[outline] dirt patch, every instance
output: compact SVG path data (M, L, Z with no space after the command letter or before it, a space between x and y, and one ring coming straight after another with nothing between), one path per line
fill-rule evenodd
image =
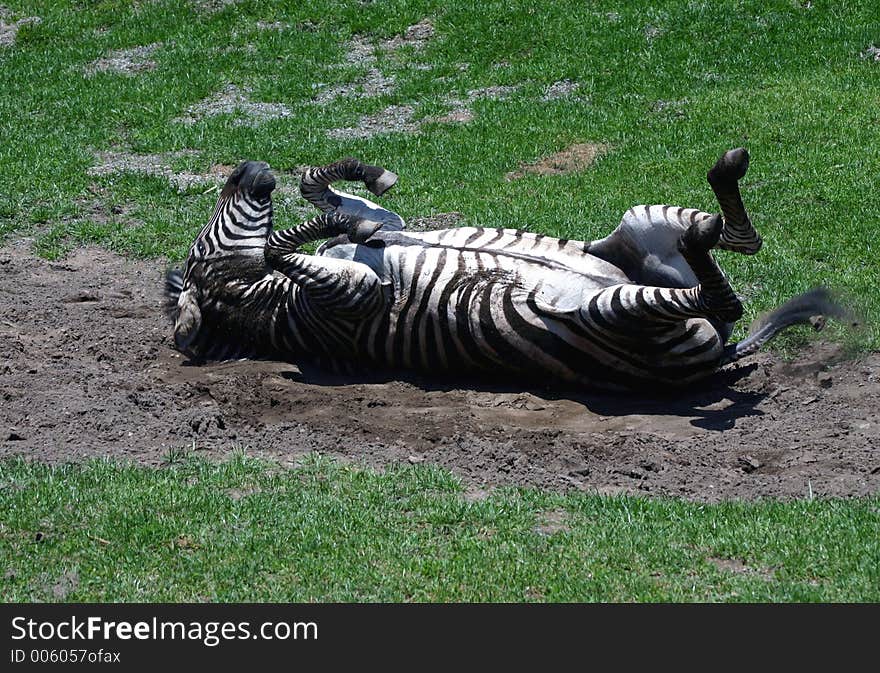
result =
M855 361L843 361L835 347L817 345L800 354L793 364L764 353L702 387L664 398L515 389L501 384L443 382L417 379L367 383L316 378L287 363L242 361L194 367L171 348L171 330L162 314L160 289L164 263L127 260L101 249L79 249L59 263L34 258L26 241L0 248L0 456L19 455L58 463L99 455L155 466L185 450L220 459L236 447L290 464L315 451L376 468L413 461L444 466L463 478L471 498L483 498L499 485L525 485L603 493L640 493L709 501L765 497L794 498L862 495L880 492L880 352Z
M146 71L154 70L157 66L156 62L150 58L153 54L161 48L161 43L156 43L144 46L139 46L127 49L113 51L86 66L84 70L85 77L91 77L100 72L133 76Z
M580 83L568 79L564 79L553 83L546 88L541 101L548 102L563 99L584 100L575 95L580 88Z
M257 126L271 120L287 117L292 114L291 110L282 103L253 102L249 97L250 92L242 89L233 84L229 84L220 91L189 107L184 115L174 120L179 123L190 125L196 124L206 118L221 115L234 115L233 126Z
M880 62L880 47L874 45L870 45L865 51L861 53L861 58L866 59L872 60L875 62Z
M665 33L667 29L650 24L645 26L643 32L646 40L650 43Z
M385 41L381 45L381 49L386 52L395 51L403 47L410 47L417 51L424 49L435 34L435 28L432 21L426 18L416 24L409 26L404 32L403 36L397 36Z
M219 189L236 166L224 164L213 164L204 172L175 171L172 166L174 161L186 157L199 157L200 153L194 150L182 150L178 152L148 155L136 154L121 151L99 152L95 154L96 164L88 170L88 175L103 176L129 172L165 178L181 192L196 187L203 187L209 190ZM276 213L292 222L306 221L319 213L301 197L299 190L300 177L304 166L294 171L276 171L277 187L275 193ZM107 207L102 200L80 204L93 216L95 221L108 221ZM117 206L109 212L117 216L127 216L126 206ZM99 185L92 185L89 190L98 196L106 198L104 191ZM131 219L132 224L140 224Z
M120 151L96 152L95 157L96 163L88 170L88 174L94 176L104 176L124 172L130 172L168 179L179 191L184 191L194 186L206 186L222 184L233 167L222 165L214 165L206 173L176 172L172 167L173 161L186 157L195 157L200 154L194 150L182 150L178 152L148 155L136 154Z
M464 217L461 213L454 211L422 217L418 217L407 221L406 228L413 231L433 231L446 229L458 226L462 223Z
M529 174L534 174L544 176L564 175L585 170L592 166L598 158L608 150L608 146L603 144L587 143L578 143L534 163L521 165L519 169L508 173L505 179L512 180L522 178Z
M504 100L517 91L520 87L509 85L493 86L469 90L464 97L452 95L448 96L444 99L444 105L451 107L450 111L442 115L425 118L422 123L438 123L463 124L472 121L476 116L472 109L473 103L481 99L496 100Z
M434 123L451 124L464 124L470 122L475 118L475 114L471 110L464 108L457 108L446 114L429 118L427 121Z
M333 129L328 130L326 135L330 138L347 140L362 138L368 138L391 133L414 133L419 130L420 124L414 120L415 111L411 106L403 105L392 105L375 114L361 117L357 126Z
M541 535L549 536L561 532L567 532L571 529L568 524L569 516L568 512L564 510L558 509L542 513L533 531Z
M63 601L72 592L78 588L79 584L79 577L77 571L65 571L51 587L52 598L57 601Z
M715 557L711 556L706 558L706 562L714 566L720 571L735 574L757 575L769 581L774 578L774 573L772 569L762 568L755 568L748 565L740 559Z
M357 35L348 43L345 58L345 65L367 67L366 72L354 82L333 85L319 84L316 87L317 92L313 99L314 104L325 106L341 98L371 98L392 93L396 86L395 76L385 75L377 66L379 53L392 54L404 47L410 47L418 52L423 49L434 34L433 22L426 19L407 28L402 36L396 36L374 46L367 36ZM414 64L416 69L420 68L420 64Z
M197 11L204 14L213 14L222 11L232 5L237 4L240 0L190 0L190 3L194 8Z
M654 102L651 108L652 112L658 114L665 122L670 122L687 116L687 109L690 104L689 99L683 99L679 100L658 100Z
M338 84L319 83L314 85L315 93L311 102L320 106L326 106L340 99L368 99L393 93L397 86L396 77L392 74L385 74L378 67L379 55L396 57L404 47L409 47L415 53L421 52L435 35L434 25L428 18L407 28L404 34L375 44L365 35L355 35L347 45L344 65L366 68L365 72L353 82ZM473 120L475 116L471 109L473 102L482 99L503 100L517 90L519 86L492 86L468 91L465 96L449 95L444 98L443 103L449 109L446 113L416 121L414 108L410 105L393 105L376 114L363 116L356 127L339 128L326 131L329 138L337 139L367 138L389 133L417 133L425 123L443 123L462 124ZM397 59L397 66L413 70L427 70L433 66L429 63L421 63L410 57L403 61ZM462 64L459 69L466 69L468 65Z
M279 21L271 22L261 21L257 21L255 24L258 30L267 31L277 31L281 32L290 28L290 24L283 22Z
M313 99L314 103L322 106L327 105L340 98L370 98L392 93L395 87L395 78L391 76L386 76L377 68L373 67L368 70L366 74L355 82L328 86L321 84L316 86L318 92Z
M26 17L14 21L14 15L5 6L0 6L0 47L8 47L14 45L18 32L23 26L30 25L35 25L41 23L42 19L36 16Z
M463 104L468 105L478 100L484 99L495 100L504 100L508 98L518 90L520 86L514 85L495 85L469 90L464 100L454 98L446 100L450 104Z

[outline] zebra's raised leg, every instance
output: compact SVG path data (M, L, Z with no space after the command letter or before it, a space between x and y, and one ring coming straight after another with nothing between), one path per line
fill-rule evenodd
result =
M700 297L708 317L724 323L734 323L743 315L743 306L710 252L718 243L723 231L723 222L720 215L694 222L680 237L677 245L678 249L700 283Z
M739 181L745 175L749 165L749 154L744 148L736 148L725 153L707 174L707 178L721 208L724 218L721 234L717 245L720 248L750 255L757 253L762 245L762 239L753 226L744 207L739 188Z
M381 196L396 183L399 176L381 167L366 164L356 159L349 158L321 167L312 167L305 170L301 179L300 190L303 197L324 213L337 212L357 218L379 222L381 226L389 230L401 230L404 226L404 222L400 215L364 198L332 189L331 184L338 181L361 181L374 195Z
M377 223L358 219L335 212L323 214L297 227L273 232L266 245L265 256L268 265L288 277L304 292L313 308L332 311L332 316L346 318L364 318L378 312L384 304L384 294L381 281L374 271L362 263L326 257L319 257L299 252L299 247L305 243L341 234L347 234L353 238L366 240L375 230Z

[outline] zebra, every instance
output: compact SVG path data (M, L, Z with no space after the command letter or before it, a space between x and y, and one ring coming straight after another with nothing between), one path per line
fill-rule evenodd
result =
M407 232L402 216L366 198L333 189L338 181L360 181L378 198L399 179L392 171L351 158L304 171L300 191L322 214L290 229L274 230L271 193L276 182L266 162L245 161L230 174L212 216L191 245L184 272L169 273L166 288L176 347L194 359L271 358L328 365L346 362L394 371L413 370L431 374L490 373L536 383L617 390L679 387L695 382L753 353L788 326L816 322L818 316L846 317L847 313L822 286L792 298L754 323L745 339L729 344L734 325L743 316L743 306L711 253L716 247L752 256L763 244L744 207L738 185L750 163L747 151L741 148L725 152L706 176L722 211L716 214L670 205L637 206L628 210L612 234L595 241L566 240L510 228L466 227L419 233ZM302 251L304 245L324 240L313 255Z

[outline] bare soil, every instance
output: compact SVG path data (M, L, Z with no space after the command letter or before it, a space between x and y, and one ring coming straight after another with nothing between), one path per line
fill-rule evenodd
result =
M193 125L206 118L221 115L234 115L233 125L254 127L271 120L289 117L292 113L288 107L281 103L256 102L249 99L250 91L241 89L233 84L227 84L223 89L197 103L188 108L185 115L174 121L187 125Z
M91 63L85 69L85 76L91 77L100 72L107 72L131 76L145 71L154 70L157 66L156 62L150 58L153 54L161 48L161 42L148 45L113 51Z
M159 466L174 450L193 449L203 456L222 457L233 447L295 464L302 455L315 451L379 469L395 462L443 465L465 480L468 497L481 498L499 485L541 486L553 489L654 494L698 500L855 496L880 491L880 414L880 353L871 353L858 360L844 360L834 345L816 344L789 364L766 352L704 386L680 394L655 397L516 389L510 385L418 380L372 383L312 378L289 363L241 361L194 367L171 348L170 331L161 308L162 262L127 260L101 249L79 249L59 263L36 258L25 240L0 249L0 457L15 455L52 462L69 462L96 455ZM564 521L552 520L547 527L564 526Z
M591 167L599 157L608 151L608 145L593 143L576 143L558 152L543 158L533 163L521 165L518 170L507 173L505 177L509 180L519 179L529 174L545 176L563 175L583 171Z
M40 17L34 16L14 20L14 15L9 9L4 6L0 5L0 47L9 47L14 45L19 29L24 26L32 24L39 24L42 20Z

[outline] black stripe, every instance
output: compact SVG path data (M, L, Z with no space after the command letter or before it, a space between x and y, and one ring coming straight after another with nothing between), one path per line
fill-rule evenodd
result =
M404 362L403 358L404 354L404 338L410 326L410 319L408 313L414 303L419 279L427 254L423 248L416 257L414 268L411 277L409 289L403 306L401 307L397 317L397 324L394 341L392 357L392 364L396 365L400 365ZM404 264L401 264L401 272L402 272Z
M431 295L444 268L447 256L447 249L442 249L430 278L426 284L422 282L424 289L418 306L412 318L412 339L410 343L412 363L421 363L426 370L432 371L429 360L431 354L436 362L438 357L436 353L432 354L421 352L420 339L419 333L429 305Z

